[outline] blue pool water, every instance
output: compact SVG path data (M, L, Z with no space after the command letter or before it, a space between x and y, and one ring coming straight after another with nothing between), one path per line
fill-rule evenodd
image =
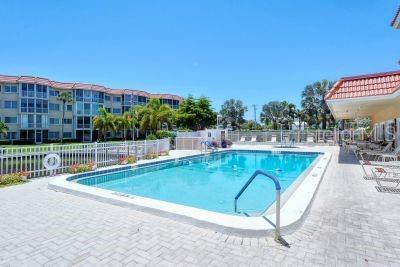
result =
M78 180L78 183L123 193L141 196L189 206L227 214L242 215L244 211L248 214L258 214L262 212L275 201L275 191L273 182L265 177L259 175L243 194L237 203L240 214L234 213L234 198L253 173L258 169L264 170L276 176L280 182L283 191L290 186L293 182L315 159L319 155L315 153L283 153L240 151L220 153L156 165L112 173L103 174Z

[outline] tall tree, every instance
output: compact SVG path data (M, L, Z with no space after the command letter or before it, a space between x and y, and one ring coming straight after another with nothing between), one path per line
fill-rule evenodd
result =
M324 79L320 81L315 83L314 82L314 86L318 105L318 111L321 117L322 129L326 129L327 125L327 116L329 116L330 112L330 110L325 100L326 95L333 86L334 82L332 82Z
M283 123L284 123L286 128L289 129L291 128L289 127L293 124L297 114L296 111L296 106L292 103L290 103L286 101L282 101L281 103L283 110Z
M278 128L278 124L282 124L285 122L284 105L282 105L282 102L276 101L271 101L268 103L263 105L262 110L260 114L260 120L267 125L270 121L272 124L272 128L275 130L279 129Z
M72 102L72 100L71 93L67 92L61 92L58 97L57 100L58 100L62 102L62 119L61 123L62 127L61 132L61 144L63 143L64 133L64 125L65 111L66 103L68 103Z
M174 118L174 112L170 106L166 104L161 104L160 100L155 98L151 98L148 103L144 106L140 107L137 109L139 120L140 128L142 132L146 132L148 130L155 134L161 128L164 123L168 124L168 126L171 126Z
M328 117L330 118L330 111L325 100L326 95L332 87L334 83L324 79L322 80L306 86L303 91L302 96L301 105L305 112L308 116L309 122L308 120L309 125L314 124L316 129L318 128L320 121L322 129L326 129Z
M301 105L304 111L308 116L308 120L307 122L308 126L315 125L315 128L318 128L318 103L316 95L315 88L311 85L307 85L302 92L302 96Z
M222 122L225 128L229 123L234 130L239 129L240 129L241 124L245 123L244 115L247 110L248 110L247 106L245 106L241 100L230 99L225 101L223 105L221 107L220 113L222 117Z
M7 135L8 131L8 127L4 122L0 121L0 134Z
M106 140L107 142L107 132L110 131L114 132L117 131L117 128L115 116L108 112L107 112L105 108L101 107L100 109L99 107L99 114L93 118L93 128L99 131L105 142Z
M215 125L216 121L216 113L214 112L209 99L203 96L196 100L193 96L189 95L190 96L182 101L178 110L176 114L176 122L179 127L194 130L202 130L208 127Z

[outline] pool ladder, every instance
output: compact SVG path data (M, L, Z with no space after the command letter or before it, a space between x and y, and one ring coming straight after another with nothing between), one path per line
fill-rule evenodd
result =
M248 187L254 180L258 175L262 175L270 179L274 182L276 191L276 211L275 232L275 241L276 241L285 245L287 244L285 240L281 237L280 232L280 193L281 187L279 182L277 178L273 175L266 172L262 170L256 170L246 183L244 185L235 197L234 200L234 210L236 214L237 212L237 202L240 197Z

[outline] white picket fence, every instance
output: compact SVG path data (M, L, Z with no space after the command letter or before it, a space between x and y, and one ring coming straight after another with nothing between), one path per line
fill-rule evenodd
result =
M178 150L201 150L201 143L203 139L200 137L177 137L175 140L175 149Z
M26 147L0 148L0 174L12 173L25 171L29 173L29 177L37 177L49 175L51 172L44 167L43 162L44 157L49 154L56 154L61 158L61 163L54 173L61 173L68 172L69 167L74 164L92 163L99 167L101 167L118 164L121 157L133 155L140 159L146 155L152 153L158 154L170 151L170 141L167 137L166 139L147 141L132 141L120 142L98 143L92 143L57 145L38 146Z

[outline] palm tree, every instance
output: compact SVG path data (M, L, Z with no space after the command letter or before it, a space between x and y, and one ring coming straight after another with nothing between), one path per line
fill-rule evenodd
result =
M322 124L322 129L326 129L327 123L327 116L329 115L330 111L330 110L325 100L326 95L333 86L334 82L333 82L323 79L322 81L314 83L313 88L314 86L318 105L318 112L320 113Z
M315 123L315 127L318 128L318 105L317 94L313 85L307 85L302 92L302 96L301 105L303 109L303 110L308 116L308 125L310 126Z
M301 130L302 122L304 122L306 118L306 116L305 111L300 109L296 109L296 118L298 119L299 127L298 125L299 129L300 130Z
M0 121L0 134L7 135L8 131L8 127L4 122Z
M296 117L296 106L292 103L290 103L286 101L282 101L281 103L283 110L283 122L289 130L294 121Z
M324 79L314 83L305 87L302 93L302 97L301 104L305 112L309 118L309 125L315 122L315 128L317 129L320 122L321 122L322 129L326 129L328 116L330 112L329 108L326 103L325 98L326 95L335 83Z
M149 129L152 133L156 133L161 128L164 123L167 123L171 127L173 119L174 112L170 106L166 104L161 104L160 100L155 98L151 98L145 106L141 106L136 109L139 119L139 123L141 131L145 132Z
M123 137L125 141L127 137L127 129L132 129L132 134L134 139L134 127L136 126L137 122L137 118L136 114L135 109L131 109L131 110L124 112L125 113L121 116L116 117L116 125L118 129L123 131Z
M60 93L57 99L57 100L62 101L62 122L61 120L62 126L61 143L61 144L63 143L64 129L64 125L65 109L66 103L68 103L72 102L72 98L70 93L68 92L64 92Z
M117 129L115 116L108 112L107 112L105 108L101 107L100 109L99 107L99 115L95 116L93 120L93 128L99 130L100 133L103 137L104 141L106 141L106 137L107 131L111 131L115 132Z

